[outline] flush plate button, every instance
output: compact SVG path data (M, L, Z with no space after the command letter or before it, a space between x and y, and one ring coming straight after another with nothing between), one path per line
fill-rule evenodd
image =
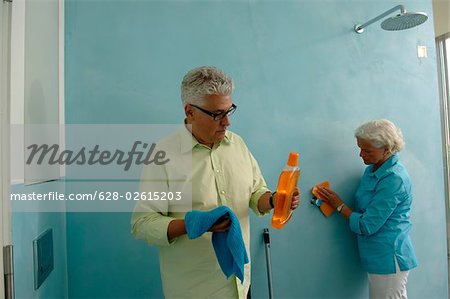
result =
M53 236L52 229L48 229L37 238L38 239L33 240L34 264L34 285L35 289L38 289L49 275L52 271L54 267L53 246Z

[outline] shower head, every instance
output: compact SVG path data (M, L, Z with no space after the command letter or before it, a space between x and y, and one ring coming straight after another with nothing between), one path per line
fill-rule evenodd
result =
M381 25L382 29L392 31L402 30L411 28L419 25L425 22L429 18L426 14L422 12L406 12L403 5L399 5L395 7L372 19L362 25L355 25L354 30L358 33L362 33L367 26L379 20L395 11L400 9L400 14L396 15L398 16L391 17L383 21Z
M398 16L391 17L385 20L381 24L381 28L385 30L392 31L402 30L411 28L419 25L427 21L428 17L425 13L421 12L409 12L405 13L396 15Z

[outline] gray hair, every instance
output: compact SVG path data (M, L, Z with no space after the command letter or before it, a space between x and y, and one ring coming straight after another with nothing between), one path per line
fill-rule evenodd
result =
M211 66L203 66L190 70L184 77L181 84L181 98L184 107L187 103L198 104L202 104L205 96L212 95L223 95L227 96L231 94L234 88L232 79L221 70Z
M389 153L394 154L402 150L405 144L403 139L403 135L400 129L395 126L391 121L384 119L370 121L359 126L355 131L355 137L358 138L370 141L374 146L378 148L387 147Z

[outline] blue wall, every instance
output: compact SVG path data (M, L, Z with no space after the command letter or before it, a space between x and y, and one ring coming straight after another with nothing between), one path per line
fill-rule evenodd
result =
M66 242L66 213L40 212L38 209L34 212L12 212L12 234L14 249L14 278L16 294L16 298L21 299L25 298L29 299L34 298L67 298L68 294ZM48 229L53 229L54 269L42 284L38 290L34 290L34 272L33 249L33 240ZM50 182L31 186L17 185L11 186L11 193L20 193L29 194L33 192L43 194L51 191L63 193L64 186L59 182Z
M414 226L412 236L421 265L410 274L409 292L410 298L447 298L447 267L445 215L439 105L431 1L403 1L407 9L427 12L431 19L423 25L406 31L385 32L375 23L360 36L352 31L354 24L364 22L399 3L391 1L335 1L70 1L66 3L66 123L180 123L184 117L179 96L179 83L187 70L200 65L216 65L231 74L236 84L234 100L238 107L230 129L243 136L257 159L270 187L274 188L289 151L300 151L302 203L293 220L281 231L271 230L275 296L282 298L367 298L367 280L358 259L355 238L345 221L336 214L327 220L309 202L309 190L315 183L328 179L349 205L364 168L353 137L353 129L364 121L379 118L389 118L403 129L407 145L401 156L413 179L415 199L412 214ZM69 286L69 298L104 297L160 297L161 293L156 250L132 239L129 234L129 214L73 214L67 215ZM261 238L262 227L269 226L270 218L252 219L253 297L267 297L264 249ZM416 45L428 46L428 59L417 59Z
M67 213L67 232L68 238L67 245L69 288L69 298L160 298L162 294L160 289L161 281L159 274L158 254L156 248L151 248L143 242L137 242L130 233L130 214L126 213Z

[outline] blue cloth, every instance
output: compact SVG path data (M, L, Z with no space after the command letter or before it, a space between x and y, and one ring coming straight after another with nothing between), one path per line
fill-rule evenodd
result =
M196 210L186 213L185 218L185 223L187 234L190 239L194 239L200 236L211 228L219 218L225 215L228 215L231 221L229 229L225 232L215 232L212 236L212 241L216 256L220 266L227 278L234 274L241 280L242 284L244 280L244 265L249 262L248 257L243 239L239 221L235 214L227 206L222 206L210 211L198 211Z
M412 225L410 218L410 212L413 196L410 176L396 154L382 164L379 169L373 172L374 164L367 167L355 195L355 207L349 219L351 230L357 234L359 252L362 264L366 271L373 274L391 274L396 272L395 261L394 257L396 257L401 271L407 271L417 266L417 261L410 237L410 232Z

